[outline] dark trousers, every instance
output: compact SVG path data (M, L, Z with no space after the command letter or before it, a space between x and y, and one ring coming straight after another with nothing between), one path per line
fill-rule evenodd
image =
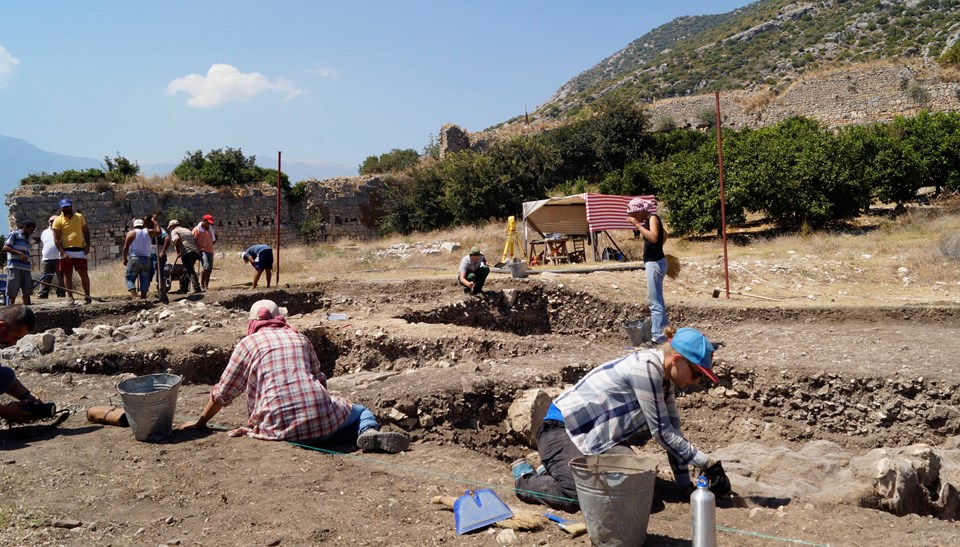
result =
M468 281L474 282L474 286L471 292L460 280L458 275L458 282L463 286L465 292L470 292L473 294L477 294L482 291L485 281L490 271L488 266L480 266L475 272L469 273L465 276Z
M195 252L187 252L180 257L185 271L183 276L180 280L180 290L186 293L188 281L195 292L200 292L201 288L198 276L196 270L196 263L200 258L200 254Z
M63 278L63 274L59 270L59 259L52 259L50 260L42 260L41 265L41 276L40 280L46 283L56 284L61 287L64 287ZM40 283L39 297L44 298L49 296L51 286ZM56 295L63 298L66 294L64 289L56 289Z
M563 422L546 419L538 431L537 437L538 453L547 472L541 475L531 474L521 477L515 481L518 498L528 503L543 504L555 509L576 513L580 509L576 487L572 471L569 465L570 461L583 455L570 438ZM604 452L608 454L635 454L629 446L617 445Z

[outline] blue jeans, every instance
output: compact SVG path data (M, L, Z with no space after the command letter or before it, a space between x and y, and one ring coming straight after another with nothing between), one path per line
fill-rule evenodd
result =
M148 289L150 281L150 273L151 265L149 256L141 257L135 256L129 258L126 271L126 286L128 291L136 289L138 280L141 293L146 293Z
M653 344L659 344L666 341L663 331L668 324L668 318L663 295L663 280L666 272L667 262L665 258L657 261L645 262L646 279L648 294L647 294L651 317L651 335Z
M371 411L362 405L353 402L352 410L349 416L339 428L332 434L328 438L345 430L349 430L357 436L370 429L380 430L380 425Z

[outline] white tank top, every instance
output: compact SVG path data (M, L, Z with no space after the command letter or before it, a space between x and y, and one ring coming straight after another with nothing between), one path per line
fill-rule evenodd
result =
M130 248L130 252L131 256L140 257L151 257L151 240L147 229L135 229L135 236Z

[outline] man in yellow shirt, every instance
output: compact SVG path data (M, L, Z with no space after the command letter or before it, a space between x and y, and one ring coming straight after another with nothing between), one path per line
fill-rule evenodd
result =
M73 211L72 202L65 198L60 201L61 213L53 223L52 228L56 246L60 253L59 265L71 304L75 302L74 295L72 274L75 269L81 280L86 303L91 303L90 284L87 268L87 255L90 250L90 234L86 223L82 215Z

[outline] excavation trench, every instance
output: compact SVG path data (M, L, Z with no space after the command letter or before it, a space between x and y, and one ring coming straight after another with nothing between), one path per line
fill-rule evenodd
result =
M180 323L175 337L163 332L167 320L155 319L161 310L138 302L54 312L45 317L69 332L96 322L120 326L131 321L131 315L157 336L131 344L115 338L102 346L78 346L35 361L31 368L45 372L78 372L107 375L172 371L192 383L212 384L219 378L241 333L237 328L252 303L267 296L288 309L289 316L304 314L306 322L300 329L313 343L334 389L375 409L384 422L407 431L416 439L428 443L456 444L508 462L530 452L529 441L505 426L508 408L525 389L553 389L573 383L627 343L621 323L643 316L645 306L610 302L582 292L534 285L516 290L516 296L458 300L430 308L428 296L423 296L423 309L407 310L381 321L369 321L361 328L348 322L328 321L324 312L361 301L373 309L399 297L396 293L335 298L322 289L303 291L276 290L266 295L243 292L227 295L215 303L230 316L198 336L180 335L186 323ZM960 384L946 380L866 376L796 370L770 371L722 351L716 363L723 385L700 387L680 394L678 402L687 430L711 449L761 439L765 444L801 443L825 438L852 452L921 442L936 446L946 437L960 434ZM792 321L795 310L715 309L672 307L672 319L680 324L709 323L719 326L744 320ZM873 315L879 322L889 316L956 322L954 311L896 310ZM826 310L806 310L800 315L822 321L843 321L856 315ZM405 329L381 328L387 319L404 321ZM187 304L172 314L186 315ZM876 508L899 512L877 502ZM202 319L210 310L196 313Z

